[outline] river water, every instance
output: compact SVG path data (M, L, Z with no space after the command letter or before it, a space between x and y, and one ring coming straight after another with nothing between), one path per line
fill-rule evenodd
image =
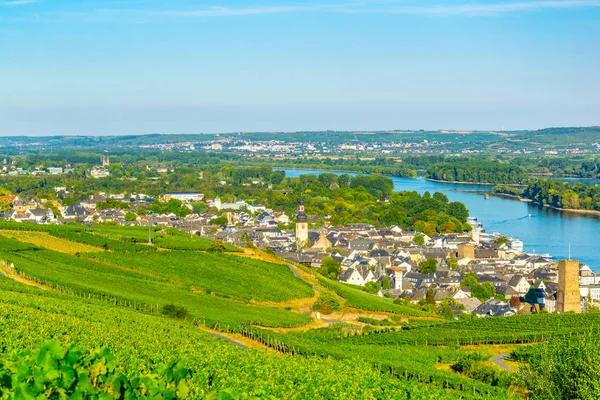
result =
M414 179L390 177L394 182L396 191L416 191L421 194L428 190L432 194L437 191L445 193L451 201L460 201L468 207L470 215L477 218L488 233L497 232L524 241L525 252L542 254L549 253L556 259L568 258L569 242L571 246L571 257L589 266L596 272L600 272L600 218L596 216L559 211L515 200L490 196L489 200L484 200L483 191L491 191L491 186L431 182L421 178ZM319 174L332 171L305 170L285 170L287 177L296 177L302 174Z

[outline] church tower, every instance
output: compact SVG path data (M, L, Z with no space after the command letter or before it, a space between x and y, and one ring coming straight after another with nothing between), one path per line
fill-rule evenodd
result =
M300 199L298 210L296 224L296 242L298 249L305 247L308 241L308 222L304 207L304 201Z
M558 281L557 296L556 311L562 313L572 311L576 313L582 313L581 300L579 286L579 262L575 260L560 260L558 264Z

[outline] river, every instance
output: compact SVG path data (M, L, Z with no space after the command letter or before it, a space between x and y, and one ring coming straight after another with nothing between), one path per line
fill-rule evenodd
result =
M451 201L463 202L468 208L471 216L478 218L488 233L498 232L504 235L520 239L524 242L525 252L542 254L549 253L556 259L568 257L569 243L571 244L571 257L589 266L596 272L600 272L600 219L596 216L559 211L516 200L490 196L489 200L484 200L483 191L491 191L492 187L479 185L442 183L428 181L423 178L414 179L390 177L394 182L396 191L416 191L421 194L427 191L445 193ZM296 177L302 174L319 174L332 171L304 170L286 170L286 177Z

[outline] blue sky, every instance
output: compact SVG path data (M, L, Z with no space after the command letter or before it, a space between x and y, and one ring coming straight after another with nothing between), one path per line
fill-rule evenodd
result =
M185 0L0 0L0 135L187 133L249 131L416 129L514 129L574 125L600 125L600 0L507 1L447 0L250 1L246 0L195 1Z

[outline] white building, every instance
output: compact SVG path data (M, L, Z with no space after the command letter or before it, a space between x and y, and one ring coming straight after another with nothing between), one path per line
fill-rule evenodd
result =
M183 202L198 202L204 200L204 194L200 192L171 192L164 194L161 198L162 201L168 201L172 199L179 200Z

